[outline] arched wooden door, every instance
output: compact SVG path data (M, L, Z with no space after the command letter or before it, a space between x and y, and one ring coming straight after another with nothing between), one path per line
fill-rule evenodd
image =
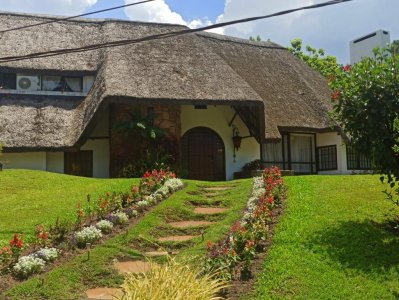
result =
M182 138L182 161L183 167L186 167L188 171L188 178L190 179L212 181L221 181L225 180L225 149L223 141L215 131L205 127L196 127L186 132Z

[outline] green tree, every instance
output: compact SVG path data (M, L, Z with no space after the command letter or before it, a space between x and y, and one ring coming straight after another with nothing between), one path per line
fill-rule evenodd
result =
M396 53L394 54L399 54L399 40L395 40L396 41L393 41L392 45L393 47L393 51Z
M399 206L399 189L398 185L399 179L399 55L396 55L393 46L389 50L385 49L381 50L375 49L375 58L366 58L352 66L347 66L338 70L330 84L333 91L332 99L334 103L333 117L350 137L352 145L356 151L372 159L374 167L387 176L380 179L386 179L393 190L385 192Z
M328 78L332 76L339 70L341 66L337 62L336 57L330 55L326 55L325 50L323 49L317 49L310 46L306 44L306 52L302 51L303 46L302 39L298 38L291 41L291 46L287 48L291 53L309 65L309 66L318 71L324 76Z
M316 49L310 46L306 46L306 54L302 49L302 39L296 39L291 42L290 52L329 79L334 107L332 115L351 140L351 146L359 153L371 159L376 170L387 176L381 180L387 180L391 187L391 191L385 190L389 198L399 205L399 55L399 41L394 41L388 50L375 50L375 58L366 58L352 66L343 66L337 63L336 58L325 54L323 49Z
M256 37L257 38L255 38L251 36L249 38L250 41L255 41L259 42L263 40L261 38L258 34Z

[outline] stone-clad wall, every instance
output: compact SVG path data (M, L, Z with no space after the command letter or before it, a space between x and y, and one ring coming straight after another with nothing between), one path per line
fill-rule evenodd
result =
M110 104L110 173L111 177L118 177L122 169L127 165L143 158L146 152L147 148L140 134L125 136L127 135L120 132L115 132L114 128L118 123L129 120L131 113L139 109L142 116L153 113L155 117L154 120L154 125L159 128L164 129L169 135L168 140L172 140L174 145L175 143L178 152L180 148L181 126L181 108L177 105L153 105L155 106L145 105L117 104Z

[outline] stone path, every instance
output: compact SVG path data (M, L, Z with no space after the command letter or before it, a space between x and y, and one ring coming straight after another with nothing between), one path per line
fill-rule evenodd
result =
M142 273L150 271L151 267L149 262L137 260L131 260L129 261L119 261L114 264L115 268L122 274L131 273ZM98 288L91 289L86 292L88 300L113 300L122 297L123 293L122 289L114 288ZM167 224L174 228L188 228L202 226L208 226L216 224L216 222L203 221L185 220L186 221L170 222ZM220 195L220 192L228 190L235 186L211 186L209 187L198 187L205 192L203 195L208 198ZM223 213L229 210L227 208L213 207L196 207L193 213L210 215ZM192 240L198 236L186 235L179 235L177 236L172 236L162 237L157 240L160 242L182 242ZM149 257L167 256L170 253L160 250L158 251L149 251L144 253L144 256ZM171 254L178 254L175 252Z
M123 292L122 289L112 288L94 288L96 289L91 289L86 292L87 298L90 300L114 300L123 296Z
M182 235L184 236L174 236L162 237L158 239L161 242L181 242L188 241L196 237L197 236L186 235Z
M136 260L135 261L117 262L115 263L115 267L119 272L120 273L124 274L125 273L133 273L138 274L147 272L151 270L150 263L148 262Z
M215 222L203 221L182 221L178 222L171 222L167 224L174 228L186 228L202 226L207 226L215 224Z
M223 213L229 210L226 208L208 207L196 207L194 210L195 213L200 214L210 214L208 215L217 214Z
M148 251L150 252L146 252L145 251L144 256L148 257L152 257L167 256L169 253L165 251Z
M208 192L223 191L230 190L231 188L232 187L224 186L218 186L214 187L205 187L201 189Z

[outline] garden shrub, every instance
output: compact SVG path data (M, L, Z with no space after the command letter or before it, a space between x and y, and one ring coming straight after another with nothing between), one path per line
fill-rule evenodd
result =
M89 243L91 244L99 240L102 236L101 230L100 230L93 226L89 226L91 227L87 227L80 231L75 233L76 242L78 246L83 248L87 246L85 245Z
M59 254L59 250L58 250L55 248L49 248L45 247L29 255L35 258L39 258L47 262L51 262L58 258Z
M28 277L33 274L38 273L43 269L45 265L45 261L44 260L40 258L36 258L32 256L23 256L18 259L18 262L14 265L13 270L15 276L19 278L24 279Z
M125 224L129 222L129 219L127 214L123 212L118 212L120 211L113 213L110 214L109 219L113 224L117 225L121 225Z
M124 300L133 299L182 300L197 300L222 299L216 295L225 287L224 282L211 275L202 273L200 268L191 264L182 262L178 262L170 257L167 262L161 265L151 262L151 270L144 274L135 274L129 273L125 278L124 284L122 285L125 295L121 298Z
M269 230L269 225L272 220L272 211L274 207L280 204L285 194L285 189L280 170L276 167L272 167L264 170L262 177L254 178L253 189L251 195L248 200L246 210L241 220L235 223L226 239L215 244L208 242L208 257L205 266L205 271L210 272L218 272L219 277L229 280L233 278L234 271L239 262L241 265L241 276L248 277L250 264L254 258L256 253L256 249L262 245L261 243L266 240Z
M112 232L113 227L113 223L107 220L102 220L98 222L97 221L96 226L99 230L100 229L103 234L107 234L111 232Z

